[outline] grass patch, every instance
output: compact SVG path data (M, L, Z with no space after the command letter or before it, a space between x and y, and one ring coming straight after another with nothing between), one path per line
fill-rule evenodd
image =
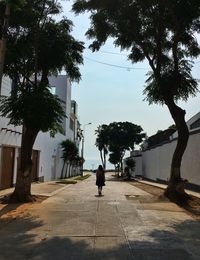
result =
M92 175L90 174L85 174L87 175L75 177L75 180L77 180L81 181L86 179L90 177Z
M56 182L56 183L65 184L75 184L78 182L75 180L65 179L61 179L61 180Z

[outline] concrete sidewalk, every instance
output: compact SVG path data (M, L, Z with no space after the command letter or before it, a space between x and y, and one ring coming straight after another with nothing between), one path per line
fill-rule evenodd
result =
M34 196L35 195L52 196L56 194L58 192L63 190L61 189L67 188L65 187L72 184L64 184L58 182L60 181L56 180L56 181L42 182L36 182L32 183L31 188L31 192ZM14 188L10 188L8 189L0 190L0 197L4 196L13 192Z
M9 223L3 226L0 231L0 260L16 260L14 259L53 260L76 260L96 260L103 259L113 260L117 259L122 260L126 259L141 260L200 260L200 223L196 221L176 205L167 201L158 201L151 195L127 183L113 180L111 176L107 176L107 181L103 191L104 196L97 196L97 189L95 185L95 177L93 174L89 179L66 187L40 204L35 204L30 210Z

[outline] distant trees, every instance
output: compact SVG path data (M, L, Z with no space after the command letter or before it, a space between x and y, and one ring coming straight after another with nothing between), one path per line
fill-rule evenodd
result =
M110 163L114 165L115 169L115 172L119 173L118 174L119 177L120 170L121 156L121 155L120 151L112 151L109 155L109 159L108 159Z
M62 157L64 161L63 166L61 173L61 178L66 178L67 176L68 178L67 173L71 171L70 170L71 166L76 166L74 167L81 166L82 162L82 158L80 157L79 156L78 148L77 148L76 144L72 141L68 139L64 141L61 144L62 149L63 153ZM66 171L63 170L65 170L65 166L67 163Z
M193 64L191 60L198 57L200 53L200 49L195 35L200 32L200 0L179 1L153 0L148 1L144 0L111 0L107 1L85 0L76 0L73 7L74 13L81 13L87 11L91 12L91 25L87 32L87 37L94 40L90 46L93 51L98 51L110 36L115 39L114 44L124 50L130 50L128 57L133 63L140 62L146 59L151 69L148 75L145 88L146 99L150 104L155 103L167 106L176 126L178 133L177 145L172 158L170 178L168 186L165 192L166 196L172 199L187 199L188 197L184 190L184 188L180 170L182 158L187 145L189 134L185 118L185 111L177 105L177 101L181 99L186 101L190 95L195 95L198 87L197 80L192 77L191 72Z
M97 136L96 142L97 146L101 143L102 150L105 146L107 152L109 151L110 152L109 157L109 161L119 168L120 169L122 169L122 162L126 151L130 150L134 150L135 145L141 143L142 140L145 135L142 131L142 127L129 122L114 122L107 125L105 125L99 126L96 132Z
M134 170L135 166L135 160L132 158L127 158L125 162L128 168L131 168L129 169Z
M103 124L104 125L99 126L95 133L97 136L95 145L96 145L99 150L100 154L100 156L103 168L106 169L106 157L108 153L108 139L109 127L107 125Z
M20 166L17 173L17 180L14 192L11 196L11 200L16 201L24 201L31 200L31 173L32 163L31 158L32 148L39 131L49 131L53 135L58 132L62 132L61 122L65 114L58 98L50 93L48 78L49 75L57 75L60 70L65 69L69 77L73 80L79 81L81 76L79 70L78 65L83 62L82 53L84 48L83 43L75 40L71 35L73 23L69 20L63 17L60 21L53 20L53 16L61 13L61 8L58 2L53 0L23 0L23 8L16 8L14 13L12 9L14 5L10 5L11 9L8 28L6 32L6 41L7 50L4 63L4 74L8 75L13 81L13 88L10 97L2 97L0 108L1 116L6 116L10 119L10 123L23 126L21 150ZM4 11L0 11L0 21L3 21Z

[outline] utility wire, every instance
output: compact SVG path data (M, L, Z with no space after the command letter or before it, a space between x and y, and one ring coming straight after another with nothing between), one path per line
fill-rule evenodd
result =
M99 52L107 54L118 55L127 57L127 55L125 54L112 52L107 51L103 51L99 50Z
M118 68L127 69L128 71L133 70L148 70L148 68L137 68L125 66L122 66L108 63L97 61L97 60L85 57L84 58L84 59L94 62L105 65Z
M99 52L107 54L118 55L127 57L128 55L120 53L112 52L107 51L103 51L99 50ZM196 61L198 62L194 62L194 64L200 63L200 61Z

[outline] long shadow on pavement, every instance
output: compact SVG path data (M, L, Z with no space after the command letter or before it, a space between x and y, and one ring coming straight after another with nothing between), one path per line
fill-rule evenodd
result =
M24 260L29 259L40 260L71 260L106 259L113 260L118 259L149 260L185 260L200 259L200 253L199 249L200 241L200 225L198 222L191 220L184 221L180 224L169 224L170 230L168 229L163 231L156 227L149 226L149 229L142 226L137 229L127 233L127 243L120 238L118 238L118 243L117 245L110 243L117 238L107 237L100 237L90 236L86 237L58 235L54 236L50 233L44 231L39 233L34 231L45 225L43 221L36 217L27 214L24 216L16 219L1 228L0 233L0 260L13 260L17 259Z

